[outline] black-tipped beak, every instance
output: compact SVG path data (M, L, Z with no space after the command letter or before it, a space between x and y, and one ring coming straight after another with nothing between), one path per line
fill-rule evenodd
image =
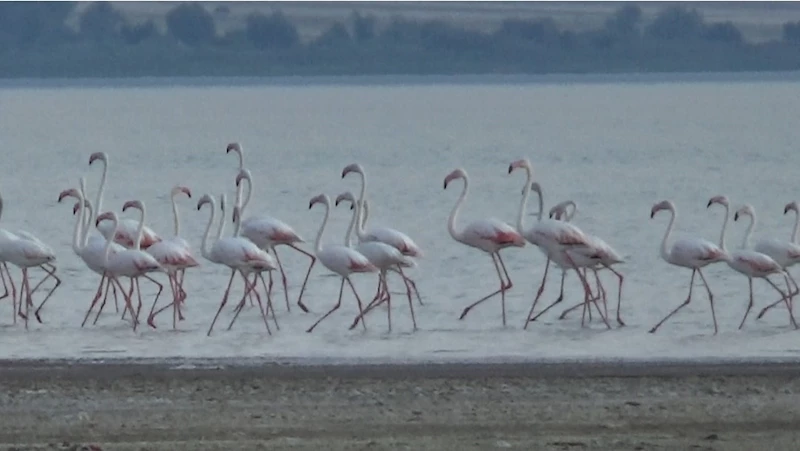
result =
M707 204L707 208L709 208L712 204L713 203L710 199L709 202Z
M655 212L650 211L652 212L651 213L650 217L651 219L654 218Z
M350 209L351 210L355 209L354 208L354 204L351 204Z
M446 189L448 185L447 182L444 182L444 186L443 184L444 189Z
M340 200L336 200L335 202L335 206L339 207L337 206L340 204Z
M511 165L509 165L508 170L508 174L511 174L513 170L513 166Z
M788 213L789 212L789 208L787 206L784 210L784 215Z
M311 209L313 205L313 203L309 203L309 209Z
M738 211L737 213L735 213L734 217L734 221L737 221L739 217Z

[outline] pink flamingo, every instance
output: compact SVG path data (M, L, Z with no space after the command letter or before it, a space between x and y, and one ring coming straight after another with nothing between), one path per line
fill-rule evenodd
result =
M231 270L229 281L219 307L207 333L209 337L216 321L222 310L227 303L231 286L236 272L241 275L245 284L245 289L240 306L251 291L255 294L258 301L259 308L269 334L271 333L264 308L260 297L255 290L255 278L252 286L247 277L250 272L258 270L272 270L276 268L274 260L266 253L249 240L239 237L222 237L224 225L224 209L225 195L221 195L220 205L222 216L217 238L210 248L208 240L211 227L216 216L216 204L213 198L206 193L198 202L196 210L200 211L203 205L210 204L211 214L205 230L201 247L201 255L211 262L228 266ZM229 329L234 324L232 320ZM238 312L242 308L236 308Z
M498 294L501 296L501 303L503 326L506 326L505 299L505 294L513 285L498 251L512 246L525 247L525 239L509 225L495 218L491 218L473 221L461 230L457 230L456 225L458 214L468 193L469 178L465 170L458 168L449 173L444 180L444 190L454 180L462 179L464 183L462 191L449 217L448 224L448 231L454 240L487 253L491 258L500 280L500 288L496 291L467 306L463 311L459 319L463 319L469 312L474 307Z
M714 327L714 332L716 336L718 329L714 311L713 296L701 269L710 264L727 261L728 257L726 252L707 240L696 238L682 238L674 241L670 247L667 243L673 229L677 214L674 204L670 201L664 200L654 205L651 210L651 220L659 211L666 210L671 213L671 218L660 247L660 256L668 263L676 266L693 269L689 285L689 293L687 299L652 328L649 332L654 334L662 324L681 309L690 303L691 299L694 278L696 273L700 275L702 281L708 293Z
M305 312L309 311L302 301L302 297L311 271L316 261L316 257L310 253L299 248L297 244L305 242L294 230L291 226L277 219L264 215L250 216L242 221L240 233L244 237L250 240L262 249L273 253L281 274L287 310L290 310L287 280L283 267L278 256L276 247L282 245L289 247L306 256L311 260L296 304ZM244 214L244 210L250 201L253 188L251 172L246 169L241 169L236 177L237 195L236 205L240 205L240 214ZM247 180L247 190L244 200L240 199L241 185L242 180ZM234 143L234 147L228 146L229 152L232 148L241 155L241 148ZM271 292L272 284L272 278L270 275L269 289Z
M330 198L324 194L320 194L310 199L309 209L319 202L325 206L325 214L316 237L314 248L317 259L328 269L342 277L337 303L324 315L313 324L306 332L310 333L320 323L340 307L345 281L349 285L358 303L359 313L362 317L362 326L366 329L361 300L356 291L350 279L350 275L354 273L365 273L374 272L378 270L364 255L346 246L328 245L323 248L321 240L330 215Z
M407 235L395 229L387 227L373 227L366 230L366 224L369 211L367 200L365 197L367 183L364 168L359 164L354 163L346 166L343 170L341 177L344 179L348 174L353 173L360 176L361 185L358 202L360 210L361 221L357 222L355 232L359 242L381 242L396 248L405 256L415 258L420 258L424 255L418 245ZM408 296L410 297L413 289L419 304L423 304L414 280L406 276L401 267L395 269L400 275L405 283Z
M571 269L576 272L584 288L584 304L594 303L596 308L600 311L595 299L591 295L591 289L578 268L597 265L598 254L591 239L578 228L572 224L551 219L543 219L543 197L538 183L533 182L533 169L528 159L520 159L509 164L508 175L517 169L524 169L526 176L526 180L523 186L522 197L518 213L516 226L519 234L545 254L547 261L543 278L526 319L524 328L562 301L564 296L563 290L567 271ZM562 269L560 293L558 298L551 304L534 316L535 308L544 290L551 260ZM539 204L538 221L526 231L523 221L530 191L536 191L539 197ZM610 327L605 316L600 312L601 317L608 328ZM582 319L582 327L586 323Z
M175 197L179 194L184 194L191 199L191 191L186 186L176 186L171 189L170 195L174 222L174 236L160 241L150 246L146 251L156 259L166 271L168 275L173 294L173 302L155 312L157 297L152 306L148 318L148 325L155 328L154 319L157 314L169 307L173 306L173 330L177 327L177 318L183 319L179 306L186 301L186 293L182 286L186 269L200 265L193 256L188 242L180 236L180 220Z
M119 221L117 233L113 238L114 241L127 248L132 248L137 235L138 225L136 221L131 219L118 218ZM94 161L101 161L103 164L103 171L94 206L96 215L102 210L102 203L109 163L108 162L108 155L104 152L96 152L90 155L89 163L90 167ZM140 244L140 248L144 250L154 244L162 239L149 227L145 226L142 230L142 236ZM110 225L95 221L97 228L106 239L112 239L111 233L113 229Z
M728 254L727 262L730 267L748 278L749 290L749 301L747 309L738 329L742 328L749 313L753 306L753 278L762 278L778 292L788 308L791 323L797 329L797 325L793 316L790 299L795 293L788 295L775 285L767 276L774 274L782 274L786 282L788 292L791 292L789 278L783 267L770 257L765 254L747 249L749 238L755 223L754 217L755 213L750 205L745 205L735 213L734 220L736 221L741 216L747 215L751 217L751 222L745 235L741 249L728 252L725 246L725 234L729 219L729 199L725 196L714 196L708 201L707 208L714 204L722 205L725 209L725 216L720 235L720 249Z
M621 317L621 295L624 276L613 268L612 266L620 263L624 263L624 259L612 247L599 237L592 235L587 235L592 242L593 246L597 251L597 264L592 269L596 278L599 290L602 294L604 305L604 310L607 318L607 310L605 290L599 278L598 271L602 269L607 269L618 277L618 294L617 315L616 319L619 326L626 326ZM550 218L554 217L558 220L571 221L577 211L577 206L575 202L571 200L560 202L550 210ZM585 305L585 303L580 303L563 311L558 319L564 319L569 312L575 309ZM566 211L570 205L572 208L571 212ZM584 279L586 276L586 269L584 269Z
M790 240L784 241L777 239L768 239L762 240L755 245L755 251L767 254L786 270L786 273L794 286L794 292L796 295L800 288L795 280L788 271L788 268L797 264L800 260L800 247L797 243L798 230L800 227L800 207L795 200L786 204L784 211L784 216L790 211L795 211L795 222ZM783 302L782 298L765 307L761 311L757 317L759 319L769 310ZM756 217L752 217L754 222Z
M353 248L351 240L351 235L355 225L361 213L361 208L355 208L356 200L352 193L348 191L337 196L335 203L336 206L345 201L349 202L353 215L345 236L344 246L352 248L366 257L375 266L379 269L379 275L378 290L375 297L368 306L364 309L363 314L367 313L373 308L385 302L387 306L387 313L388 329L391 333L391 297L387 281L387 272L391 269L397 269L401 267L411 268L416 264L412 259L403 255L400 251L393 247L378 241L362 242ZM412 297L408 292L408 299L414 331L417 329L414 313ZM356 327L362 316L357 316L350 327L351 330Z

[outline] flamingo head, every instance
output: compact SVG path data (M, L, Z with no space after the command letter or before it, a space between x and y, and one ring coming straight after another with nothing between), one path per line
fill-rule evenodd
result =
M520 168L524 168L530 171L531 169L531 164L528 159L520 159L510 163L508 170L508 174L511 174L515 169Z
M563 201L553 206L549 212L549 217L557 220L561 220L561 218L567 216L567 208L571 205L574 209L578 209L574 201L568 200L567 201Z
M650 217L653 218L658 211L665 210L669 210L674 212L675 208L673 202L666 200L654 204L652 208Z
M171 189L171 196L173 197L181 193L182 193L186 194L188 198L192 198L191 191L188 187L177 185Z
M465 170L461 168L457 168L447 175L444 180L444 189L447 189L448 184L454 180L459 179L467 179L467 174Z
M237 187L239 186L241 181L246 179L248 183L251 183L251 172L247 169L242 168L239 172L236 177L235 182Z
M335 206L338 206L340 202L346 201L350 202L351 210L354 208L354 205L356 201L354 195L349 191L344 192L339 195L338 195L335 201Z
M354 163L346 166L342 171L341 177L344 178L348 174L352 172L355 173L361 174L363 177L364 173L364 169L363 168L360 164Z
M80 202L76 202L73 208L73 215L77 214L80 208ZM90 204L88 200L84 200L84 206L85 208L89 208L90 206Z
M229 152L234 151L238 153L241 153L241 147L239 143L237 142L232 142L227 145L226 149L226 153L231 153Z
M730 206L729 200L726 196L722 195L712 197L707 204L707 208L714 204L719 204L725 206L726 208Z
M214 202L214 201L212 197L208 194L205 194L198 200L197 207L198 212L204 204L211 204L213 208Z
M320 203L321 203L328 206L330 205L330 201L327 195L323 194L319 194L311 199L309 202L309 209L311 209L315 204Z
M104 152L95 152L95 153L90 154L89 165L92 165L95 160L101 160L104 164L108 164L107 163L108 158L106 153Z
M80 196L80 195L77 189L73 188L69 189L67 189L60 192L58 199L59 204L65 197L74 197L79 200Z
M101 214L96 218L95 225L97 226L101 222L104 220L110 220L114 222L115 223L117 222L117 218L116 214L112 211L108 211Z
M788 203L787 203L784 210L784 214L786 214L790 211L794 211L795 213L800 214L800 206L797 201L793 201Z
M734 215L734 221L738 220L740 216L749 216L752 218L755 216L754 209L750 204L745 204L737 210Z
M141 212L144 208L144 207L143 203L139 200L132 200L124 203L122 210L124 212L129 208L135 208L140 210Z

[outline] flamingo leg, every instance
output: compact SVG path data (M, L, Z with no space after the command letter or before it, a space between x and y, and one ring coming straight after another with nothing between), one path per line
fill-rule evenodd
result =
M564 295L564 284L566 275L566 271L562 269L560 288L560 292L558 298L551 304L541 311L535 316L528 319L528 322L533 322L550 309L561 302L562 302ZM582 305L587 305L583 301Z
M13 323L16 324L17 320L17 312L16 314L17 306L17 301L16 288L8 268L6 262L2 262L0 265L0 276L2 276L4 286L6 289L6 293L0 299L2 299L8 296L8 289L6 285L5 276L3 276L3 270L8 277L8 282L11 286L11 291L13 319Z
M125 299L125 311L130 310L131 316L135 318L135 314L133 310L132 301L133 284L131 280L130 290L127 294L117 277L112 277L112 280L116 283L117 287L123 295Z
M398 272L400 273L408 287L412 288L416 297L418 301L419 305L424 305L421 299L421 297L417 288L414 280L406 276L402 268L398 264ZM409 295L410 298L410 292Z
M218 310L211 324L207 333L207 336L210 336L214 325L219 315L226 304L228 299L230 289L234 276L238 272L234 269L232 269L228 284L223 296L223 297Z
M753 295L753 287L752 278L748 276L749 294L749 300L748 305L743 318L739 326L740 331L743 328L745 321L754 304Z
M37 284L37 289L48 277L52 277L56 282L53 288L49 292L34 312L36 318L39 323L43 323L42 322L40 315L41 310L52 295L61 284L62 282L61 278L58 277L55 272L56 268L52 265L42 265L39 267L49 274ZM34 289L32 292L36 290Z
M490 256L497 272L498 277L500 280L500 289L485 296L472 304L468 305L462 312L459 319L464 319L471 309L498 294L501 294L501 301L503 322L504 328L506 324L505 305L505 291L510 285L510 281L508 286L503 278L499 265L495 257L496 255L499 259L499 254L492 252Z
M271 297L271 292L267 289L267 305L266 307L268 316L270 312L271 312L275 326L278 331L280 330L277 320L277 316L275 312ZM264 274L260 272L255 274L261 281L263 286L265 286L265 281L263 275ZM256 278L254 278L253 286L254 286L253 290L255 291Z
M526 321L524 325L524 329L526 329L531 320L531 316L532 316L539 299L543 293L551 260L548 257L545 269L541 284L537 291L537 294L532 304L532 306L527 316L526 317Z
M274 255L281 275L283 288L284 292L286 305L287 307L287 311L290 311L290 304L288 292L288 281L283 267L276 250L275 246L272 246L271 249Z
M711 310L714 327L714 335L717 335L718 330L713 300L713 295L707 282L701 270L698 267L697 271L700 276L703 283L708 293Z
M168 273L168 279L173 297L173 301L155 312L155 308L157 304L158 298L155 298L148 315L147 324L154 329L158 328L154 323L154 319L157 314L165 310L171 306L173 307L173 328L176 328L176 313L177 306L180 302L179 294L176 287L177 281L174 273Z
M796 330L799 327L795 320L792 309L792 304L790 300L790 296L782 292L771 280L766 277L763 278L782 295L788 309L790 318L790 322ZM791 291L789 283L788 272L785 272L785 278L787 286L787 292Z
M84 327L92 311L103 294L103 286L106 281L106 275L104 272L101 277L100 282L98 285L94 298L93 298L89 308L86 313L83 321L80 327ZM108 284L106 284L106 296L108 291Z
M373 309L381 304L383 300L383 286L382 281L380 273L378 276L378 283L376 293L373 299L364 309L363 314L365 315ZM348 330L351 330L356 327L358 323L363 317L362 315L358 315L354 320Z
M249 295L252 306L256 304L253 303L255 302L252 298L255 287L257 280L257 275L254 274L254 279L252 284L248 279L246 274L240 271L238 271L242 278L244 282L244 289L243 296L234 309L234 315L230 324L229 325L228 330L230 330L233 324L243 309L247 301Z
M359 321L363 320L364 315L374 308L386 302L388 306L387 316L389 327L389 332L391 332L391 297L387 282L387 274L386 270L381 270L379 277L378 291L375 298L373 300L355 319L349 328L351 330L356 327ZM413 306L412 308L412 320L413 318ZM412 303L411 298L409 298L409 302Z
M592 320L592 316L591 309L586 310L586 302L584 301L579 303L564 310L558 318L560 320L565 319L568 314L578 308L583 307L584 309L582 315L588 313L590 322ZM595 278L597 286L598 292L601 295L604 302L604 307L606 318L607 316L607 305L605 301L606 292L598 273L598 271L594 268L592 268ZM584 277L587 277L587 273L588 269L584 267ZM583 316L582 321L583 323Z
M305 255L310 258L311 262L306 273L297 302L298 305L303 311L308 314L309 310L302 301L302 297L304 293L311 271L316 262L317 258L312 254L301 249L293 244L286 243L286 245Z
M32 302L31 297L30 283L28 276L28 268L22 268L22 279L23 277L22 285L24 285L25 290L25 314L22 313L22 302L21 300L19 308L20 310L19 314L24 318L25 322L25 329L28 330L29 307Z
M761 319L767 311L771 309L780 304L785 302L785 298L781 298L761 310L756 319ZM789 295L791 299L800 292L800 288L795 280L787 270L786 275L795 287L793 292Z
M105 292L102 303L100 305L92 325L96 325L103 308L107 301L108 297L109 287L111 289L115 300L115 307L117 304L117 285L111 282L108 274L104 272L104 275L106 283L106 287ZM87 312L87 318L93 308L90 304L90 308ZM120 311L117 309L116 314ZM124 291L123 293L123 299L124 297ZM101 283L102 285L102 278Z
M652 328L649 332L654 334L660 326L678 311L690 303L692 294L693 287L693 283L695 275L698 270L696 268L692 270L692 274L690 280L689 288L689 292L688 296L685 301L676 308L671 312Z
M623 321L621 317L621 306L622 288L624 280L624 276L619 272L608 265L604 265L606 269L607 269L617 276L619 281L618 286L618 293L617 314L616 319L619 326L624 326L626 325Z
M336 304L325 314L314 323L310 328L306 330L307 333L311 333L315 327L331 314L335 311L340 307L342 298L344 285L346 277L343 277L340 286L339 296Z

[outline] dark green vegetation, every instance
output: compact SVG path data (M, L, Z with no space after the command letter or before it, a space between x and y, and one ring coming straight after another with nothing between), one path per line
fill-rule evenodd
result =
M581 31L561 30L551 18L526 19L508 18L493 30L485 32L468 29L440 20L417 20L398 16L381 25L374 17L354 11L346 22L337 22L311 39L302 39L295 24L278 9L269 14L251 13L241 28L220 33L217 21L221 11L209 11L203 3L180 3L167 13L163 28L150 21L134 22L108 2L94 2L79 15L77 27L67 26L67 19L73 12L76 2L0 2L0 78L31 77L239 76L290 75L565 73L625 72L779 71L800 69L800 21L784 23L782 39L765 42L748 42L733 22L709 23L691 5L667 6L651 20L645 21L638 6L631 4L621 6L597 29Z

